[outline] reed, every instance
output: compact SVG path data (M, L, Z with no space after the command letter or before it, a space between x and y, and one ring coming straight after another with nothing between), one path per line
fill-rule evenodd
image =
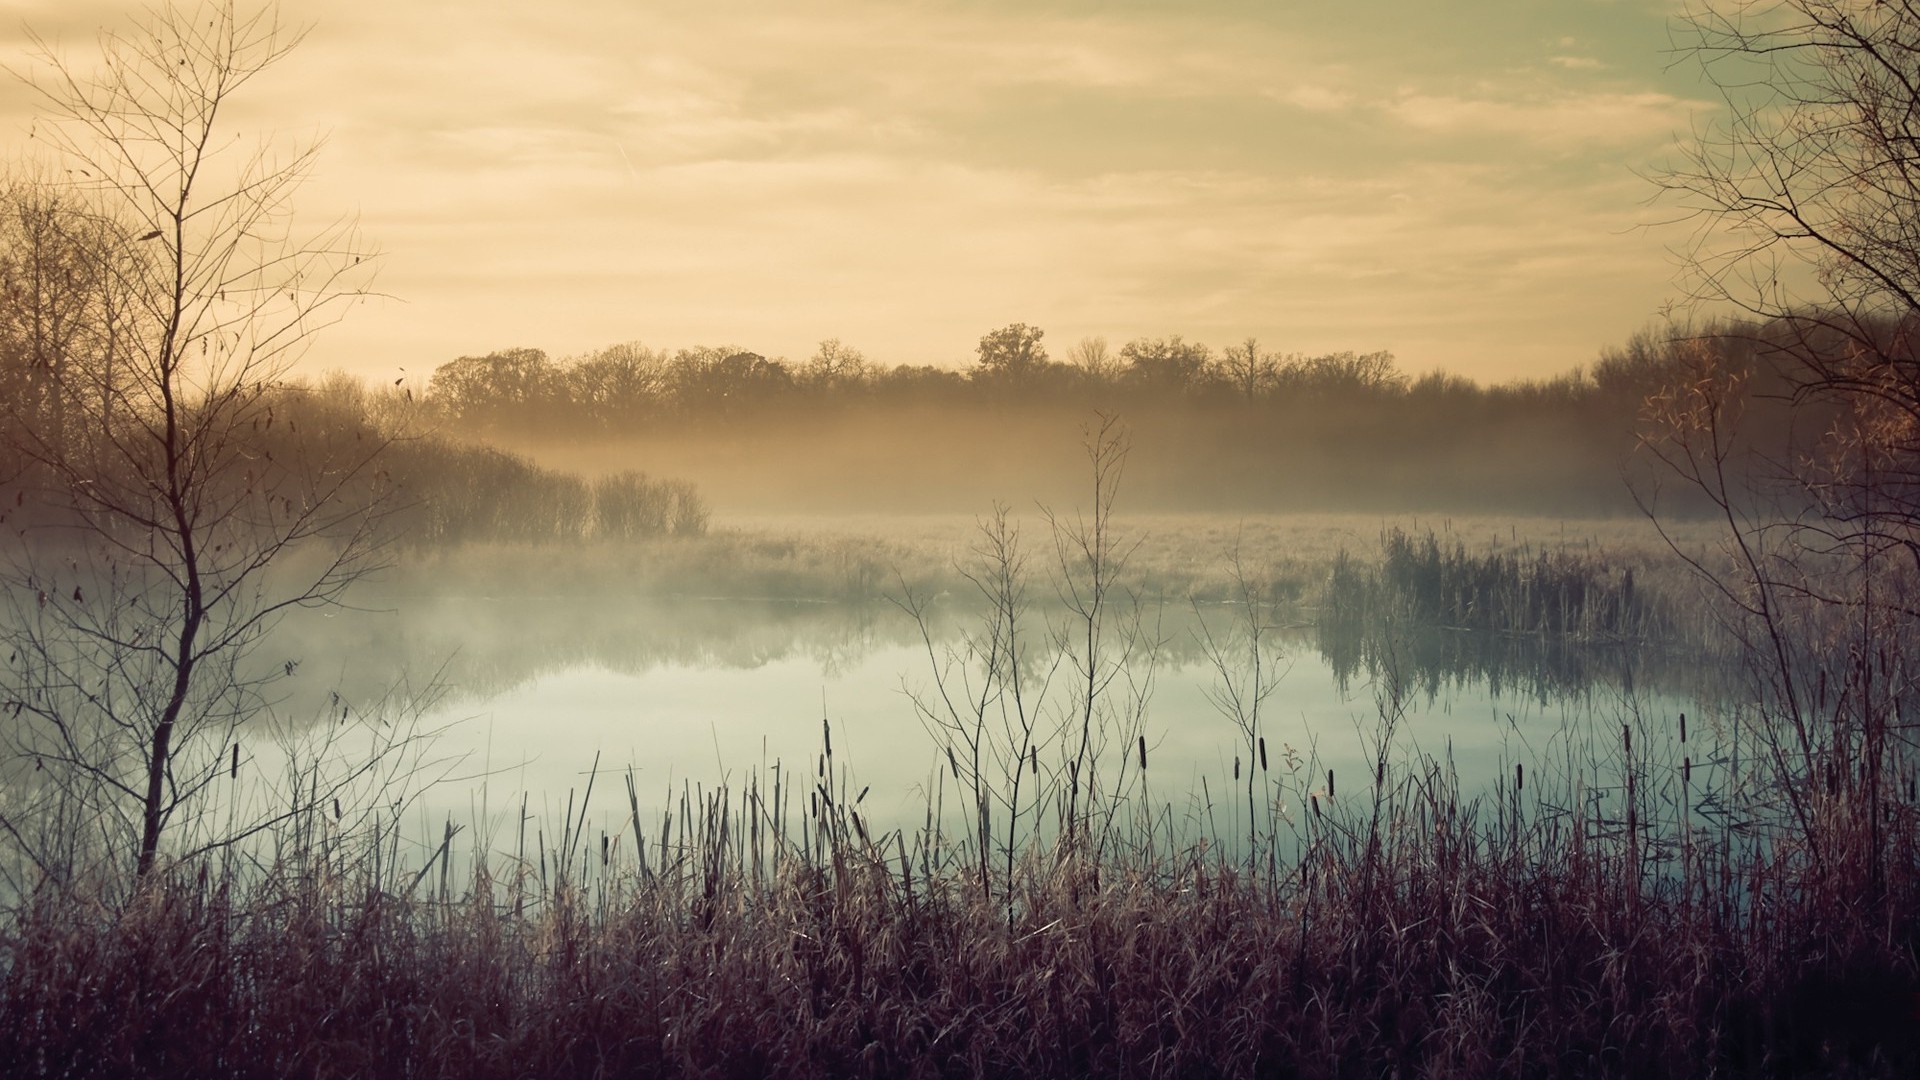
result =
M1680 782L1676 764L1625 745L1579 773L1519 776L1492 794L1461 791L1445 762L1406 753L1384 760L1373 784L1316 789L1317 816L1275 820L1262 865L1250 868L1218 841L1149 827L1154 811L1121 813L1129 837L1096 859L1085 845L1033 837L1005 870L937 825L881 831L866 819L823 727L823 751L803 782L777 768L716 790L684 788L661 820L645 823L630 792L625 825L590 826L588 791L535 855L476 848L454 872L455 828L409 858L388 833L282 849L276 860L179 863L122 903L50 885L19 899L0 938L0 1073L22 1076L1031 1075L1780 1075L1812 1070L1907 1076L1920 1060L1911 1022L1920 913L1913 804L1900 802L1880 833L1891 870L1875 896L1849 891L1803 847L1703 818L1662 795Z
M1619 732L1563 731L1564 754L1468 790L1448 757L1422 753L1402 736L1409 622L1500 616L1510 637L1647 633L1660 617L1619 574L1532 553L1482 556L1390 534L1380 568L1345 565L1383 616L1370 761L1357 776L1286 748L1271 758L1258 714L1271 593L1236 570L1247 630L1212 638L1249 810L1218 817L1204 779L1197 799L1149 777L1145 700L1105 689L1149 685L1156 652L1118 597L1093 602L1132 552L1096 513L1093 526L1055 532L1056 591L1079 598L1078 619L1033 628L1054 640L1077 686L1058 729L1020 710L1025 614L1007 521L990 522L979 584L995 611L946 686L988 695L926 710L945 739L919 823L877 823L827 715L813 760L770 764L714 788L682 783L655 817L627 772L620 800L597 765L557 820L518 820L405 834L378 814L336 829L316 803L254 842L165 866L131 891L75 873L30 876L0 916L0 1076L1348 1076L1914 1075L1920 1068L1920 813L1902 704L1898 636L1873 631L1889 652L1809 649L1819 714L1849 718L1795 757L1762 705L1704 723L1623 708Z

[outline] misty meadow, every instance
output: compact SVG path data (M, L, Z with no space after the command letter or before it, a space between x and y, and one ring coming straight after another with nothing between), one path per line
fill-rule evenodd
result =
M1347 312L1335 323L1254 296L1279 259L1204 228L1223 254L1202 273L1171 247L1157 287L1114 283L1105 257L1078 263L1086 293L983 303L971 257L1067 264L1065 250L968 223L969 197L948 192L954 232L918 213L913 235L967 274L894 291L916 252L866 278L822 255L860 301L816 310L815 274L725 257L726 221L686 226L675 274L721 265L739 292L718 309L664 286L617 301L597 291L605 252L554 216L524 266L475 255L406 170L484 144L521 167L553 147L515 125L533 88L500 83L497 125L407 139L400 118L451 106L416 84L377 138L338 92L348 158L395 163L358 218L293 213L339 193L294 87L339 78L346 53L278 8L216 3L46 17L11 64L27 109L0 190L0 1076L1910 1076L1920 1065L1920 757L1912 715L1920 554L1920 308L1907 155L1920 96L1920 17L1902 5L1717 0L1651 16L1711 104L1635 180L1684 226L1675 290L1566 363L1428 364L1485 346L1500 303L1561 350L1572 310L1616 303L1619 264L1591 261L1591 299L1558 259L1472 249L1489 234L1558 252L1561 232L1451 224L1429 283L1483 269L1495 307L1366 309L1388 272L1312 243L1326 211L1299 215L1297 308ZM1008 76L1030 124L954 142L1049 169L1055 145L1107 152L1080 92L1135 118L1140 153L1223 154L1199 118L1128 103L1143 90L1095 61L1160 32L1177 100L1236 33L1332 35L1239 12L1072 17L1083 47ZM709 139L772 139L777 123L703 111L690 90L618 112L661 140L618 142L613 184L651 184ZM882 57L900 123L863 128L829 81L797 130L923 145L953 121ZM1682 98L1608 85L1583 107L1533 87L1518 100L1610 147ZM1354 151L1450 155L1417 135L1515 115L1404 88L1382 113L1415 134L1393 140L1354 120ZM1620 80L1627 48L1569 14L1538 77ZM1168 209L1111 173L1078 195L1149 235ZM1248 164L1161 181L1234 222ZM440 243L428 301L409 317L376 274ZM921 61L1004 57L938 4L911 16L948 33ZM507 323L489 296L546 272L568 284ZM1588 152L1547 130L1539 191L1559 192ZM1353 107L1353 90L1258 94L1314 117ZM512 219L515 188L554 179L471 177ZM392 340L326 351L370 311ZM786 343L830 314L851 325L800 350ZM791 40L888 41L878 10L868 29ZM780 69L743 30L738 64ZM890 236L879 204L850 237ZM492 22L445 29L479 51ZM796 197L794 219L842 212ZM361 230L396 225L386 253Z

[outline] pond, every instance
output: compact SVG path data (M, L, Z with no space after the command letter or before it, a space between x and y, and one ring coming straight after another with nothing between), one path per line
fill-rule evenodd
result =
M449 823L496 846L511 845L522 810L551 831L570 813L621 836L629 823L629 776L646 822L656 823L681 793L817 772L828 727L838 775L874 825L913 829L937 800L951 821L960 802L946 754L957 733L942 726L941 672L956 697L980 675L954 659L980 615L948 597L921 624L895 604L568 596L364 595L355 610L303 616L283 627L274 646L303 658L278 707L283 713L348 711L424 671L438 671L438 695L421 695L420 728L436 732L422 777L439 779L407 807L409 834L439 838ZM1636 760L1679 769L1678 720L1705 692L1694 670L1647 648L1585 646L1530 637L1431 632L1346 641L1321 631L1310 612L1281 613L1262 662L1279 675L1260 706L1258 731L1270 754L1255 801L1264 814L1301 814L1306 796L1365 797L1386 715L1392 715L1391 756L1402 764L1424 757L1446 766L1466 793L1491 792L1515 780L1518 765L1536 790L1577 776L1605 797L1595 778L1618 774L1624 725L1637 733ZM1106 695L1118 718L1142 702L1149 798L1183 834L1230 842L1246 816L1247 782L1259 755L1222 705L1220 671L1201 643L1210 635L1224 643L1245 612L1233 605L1142 604L1144 642ZM1049 686L1030 673L1025 703L1044 734L1078 725L1070 674L1058 670ZM1063 611L1032 610L1028 672L1044 671L1056 658L1047 630L1070 622ZM1034 763L1057 769L1072 732L1043 747ZM1131 735L1108 755L1131 768L1139 747ZM1246 658L1244 639L1227 648L1230 675ZM1692 761L1710 764L1697 723ZM582 807L596 764L592 804Z

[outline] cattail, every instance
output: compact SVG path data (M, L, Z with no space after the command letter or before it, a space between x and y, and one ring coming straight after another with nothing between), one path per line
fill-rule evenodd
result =
M1334 771L1330 768L1327 775L1327 792L1329 799L1335 798L1335 792Z
M230 768L230 779L237 779L237 775L239 764L239 748L237 742L232 747L231 763Z
M603 867L609 864L610 858L610 841L607 833L603 830L600 840L600 856Z
M1241 761L1238 755L1236 755L1233 764L1233 776L1236 781L1240 778L1241 766Z
M1524 786L1524 767L1522 763L1516 763L1515 767L1516 781L1516 792L1523 790Z
M826 758L832 758L830 725L829 721L823 715L823 744Z
M1030 747L1030 771L1032 775L1037 776L1038 772L1037 755L1037 747Z
M1145 770L1147 766L1147 748L1143 734L1138 739L1139 762L1141 770Z
M1683 712L1679 714L1679 723L1680 741L1684 744L1687 740L1687 725L1686 714Z
M870 785L864 786L855 800L855 805L858 805L863 800L870 789Z
M958 773L957 760L953 752L951 745L946 747L946 753L949 761L951 774L957 781Z
M1266 745L1266 741L1264 737L1258 738L1258 748L1260 767L1263 772L1268 771L1268 762Z
M1683 757L1683 783L1690 784L1691 762L1689 757Z
M1317 818L1322 816L1319 802L1317 794L1310 794L1310 802L1313 814Z

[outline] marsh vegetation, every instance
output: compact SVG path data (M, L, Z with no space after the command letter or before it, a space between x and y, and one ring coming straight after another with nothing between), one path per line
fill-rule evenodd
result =
M292 46L269 16L161 9L97 76L48 60L39 91L82 181L15 178L0 201L4 682L0 680L0 1072L15 1076L1032 1075L1909 1075L1920 1066L1920 763L1912 716L1919 524L1913 331L1900 238L1851 247L1822 305L1749 303L1750 319L1641 335L1563 378L1498 386L1401 373L1386 353L1277 354L1250 340L1216 351L1176 336L1074 344L1057 363L1029 324L990 329L963 368L886 367L833 340L802 364L732 348L620 346L557 362L530 348L452 359L421 386L295 377L298 344L368 286L351 228L300 238L283 215L311 152L226 159L209 117ZM1668 183L1783 246L1814 233L1843 248L1890 217L1872 206L1780 219L1733 157L1707 155ZM1907 42L1908 15L1819 19L1801 109L1833 108L1818 81L1856 90L1870 149L1889 93L1846 42ZM1703 20L1702 51L1765 49L1735 21ZM1848 189L1905 207L1884 172L1863 168Z

